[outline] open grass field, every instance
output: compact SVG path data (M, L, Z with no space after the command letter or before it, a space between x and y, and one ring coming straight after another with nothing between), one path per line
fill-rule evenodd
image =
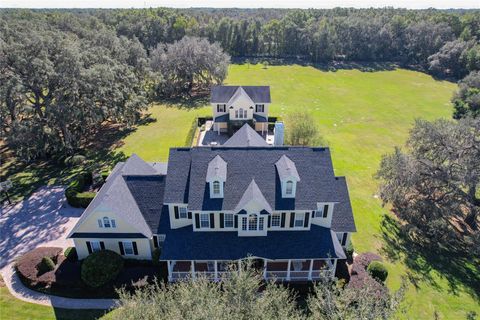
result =
M429 263L431 258L419 252L410 252L395 236L395 229L388 223L392 219L385 219L387 212L376 195L377 183L373 177L378 167L381 155L392 151L394 146L403 146L415 118L435 119L440 117L451 118L452 109L450 98L457 85L453 83L435 80L426 74L401 69L390 71L364 72L357 70L339 70L335 72L326 72L310 67L296 66L271 66L265 69L258 65L231 65L226 84L270 85L272 95L271 116L284 116L296 110L308 110L316 120L323 136L331 148L336 174L347 176L358 232L352 237L357 252L370 251L378 252L386 258L390 274L387 283L390 288L395 289L399 287L402 275L407 275L411 283L405 301L407 319L433 319L435 311L441 319L465 319L467 312L476 311L480 315L480 306L471 286L462 279L463 273L457 270L450 256L443 260L443 265ZM116 145L116 151L129 155L134 152L148 161L167 161L169 147L183 146L193 120L197 116L211 115L210 106L192 108L156 105L149 110L154 121L138 128ZM11 304L7 303L1 290L1 312L14 315ZM44 319L40 316L33 317L27 313L28 308L16 307L26 314L12 319ZM46 307L45 319L54 318L54 312ZM471 265L465 265L463 269L479 268Z
M272 95L271 116L284 116L295 110L308 110L316 120L332 151L336 174L347 176L358 232L352 238L357 251L373 251L383 253L394 250L386 245L385 237L392 237L382 226L383 217L387 212L377 197L377 183L373 177L377 169L382 155L392 151L394 146L403 146L415 118L433 119L441 117L450 118L452 111L450 98L457 85L444 81L437 81L425 74L401 69L392 71L364 72L357 70L341 70L334 72L325 72L311 67L295 66L271 66L265 69L258 65L231 65L226 84L270 85ZM480 314L479 302L470 293L472 288L466 288L456 276L451 274L446 275L430 266L422 255L409 256L408 252L396 251L397 258L388 261L389 273L388 285L394 289L399 287L402 275L408 275L415 285L411 285L406 298L407 317L413 319L432 319L435 310L442 319L465 319L467 311L475 311ZM126 138L120 150L128 155L134 152L146 160L167 160L169 146L183 146L193 117L200 115L211 115L210 107L187 110L155 106L150 111L156 122L141 128Z

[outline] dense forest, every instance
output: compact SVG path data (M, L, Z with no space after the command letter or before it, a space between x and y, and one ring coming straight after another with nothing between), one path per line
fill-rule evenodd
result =
M387 62L428 72L436 76L459 80L465 78L461 83L461 89L454 99L456 118L479 114L480 106L480 46L480 10L450 10L362 9L340 8L327 10L273 9L151 9L5 10L0 10L0 115L2 122L2 132L11 148L22 158L28 160L55 154L73 154L96 129L106 120L130 125L138 121L141 112L151 100L176 97L191 97L192 93L205 92L212 84L221 83L225 77L230 58L272 63L295 62L332 65L353 62Z

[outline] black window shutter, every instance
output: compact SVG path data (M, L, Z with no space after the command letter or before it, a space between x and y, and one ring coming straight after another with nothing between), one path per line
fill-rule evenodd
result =
M327 218L328 214L328 205L324 205L323 214L323 218Z
M224 228L224 213L220 213L220 228Z
M315 211L312 211L312 218L315 218Z
M124 252L123 243L122 242L118 242L120 251L120 254L122 255L126 254Z
M237 228L238 228L238 215L235 215L234 222L234 227Z
M215 228L214 217L214 213L210 213L210 228Z
M153 238L154 248L158 248L158 237L157 236L153 236Z
M307 211L305 214L304 227L306 228L308 227L309 219L309 214Z
M296 212L291 212L290 217L290 228L293 228L294 227L295 213Z
M133 248L134 254L134 255L138 255L138 251L136 242L134 241L132 241Z
M341 245L344 246L346 243L348 235L348 233L343 233L342 241Z
M286 213L284 212L282 212L281 217L281 227L284 228L285 228Z
M91 245L89 241L86 241L87 249L89 254L93 253L92 252L92 250Z
M195 213L195 225L198 230L200 227L200 220L198 212L196 215Z
M105 246L103 241L100 241L100 244L101 250L105 250Z
M272 227L271 226L271 215L269 215L268 218L268 228Z
M189 211L188 214L188 219L192 219L192 212Z
M174 206L174 213L175 219L179 219L179 210L178 206Z

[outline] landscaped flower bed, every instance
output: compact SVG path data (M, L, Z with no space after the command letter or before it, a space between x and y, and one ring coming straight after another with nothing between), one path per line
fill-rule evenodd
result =
M66 258L61 248L50 247L37 248L22 256L16 263L16 269L20 279L25 286L37 291L59 296L78 298L118 298L116 290L123 287L130 291L143 286L158 279L164 280L166 275L166 266L156 266L149 261L124 260L124 267L115 279L102 286L97 288L93 288L84 283L81 278L81 267L83 262L76 259ZM44 257L49 257L56 264L53 270L40 274L38 268L41 262Z

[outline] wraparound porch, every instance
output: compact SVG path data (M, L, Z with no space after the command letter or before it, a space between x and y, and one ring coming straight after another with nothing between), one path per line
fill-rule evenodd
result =
M287 259L279 260L257 259L252 259L254 268L261 271L265 280L290 281L312 281L320 279L322 277L333 277L336 269L337 259ZM242 260L230 261L220 260L198 261L189 261L167 260L168 274L168 278L170 282L188 279L194 279L201 276L205 277L214 281L218 281L235 271L241 269L241 264Z

